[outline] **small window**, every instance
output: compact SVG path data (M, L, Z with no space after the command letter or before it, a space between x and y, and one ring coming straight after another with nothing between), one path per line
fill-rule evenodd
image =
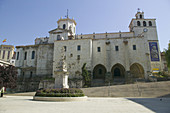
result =
M23 73L23 77L25 75L24 71Z
M77 55L77 60L80 60L80 55Z
M150 20L149 22L149 26L152 26L152 22Z
M99 47L97 47L97 51L100 52L101 52L101 48Z
M79 44L77 47L78 52L79 51L81 50L81 46Z
M140 15L140 19L142 19L142 15Z
M101 75L102 73L102 68L101 70L100 68L98 73Z
M115 46L115 51L119 51L119 47L117 46Z
M70 57L73 57L73 54L70 54Z
M64 56L64 60L66 60L66 56Z
M35 51L32 51L32 59L36 58L35 57Z
M143 21L143 26L147 26L145 21Z
M64 47L64 51L66 52L67 51L67 47L65 45Z
M139 20L138 22L137 20L137 26L140 26L141 25Z
M133 45L133 50L136 50L136 45Z
M63 23L63 29L67 28L66 27L65 23L64 25Z
M19 52L17 52L17 60L19 60Z
M28 59L27 58L27 52L25 52L24 60Z
M57 35L57 40L61 40L61 39L60 35Z

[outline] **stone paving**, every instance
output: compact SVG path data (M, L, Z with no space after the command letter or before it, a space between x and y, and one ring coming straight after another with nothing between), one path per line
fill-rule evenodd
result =
M7 97L0 98L0 113L155 113L153 112L160 113L170 113L170 98L163 98L162 100L159 98L90 98L86 101L63 102L56 102L38 101L34 101L32 100L33 96L5 96Z

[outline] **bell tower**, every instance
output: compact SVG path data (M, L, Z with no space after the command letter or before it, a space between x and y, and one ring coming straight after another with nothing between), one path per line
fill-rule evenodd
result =
M146 18L144 17L144 13L142 10L141 12L139 8L136 14L135 13L135 18L132 19L129 26L130 32L134 32L134 35L137 36L138 36L144 33L144 31L147 36L147 39L150 40L158 40L156 25L156 24L155 20L157 19L150 18Z
M68 31L70 34L70 35L75 36L76 32L76 23L74 19L75 18L69 18L68 13L66 17L67 18L62 18L62 17L57 21L58 25L58 28ZM69 34L68 35L69 37Z
M67 15L63 18L61 17L57 22L58 25L56 29L49 31L50 37L49 36L49 41L47 42L51 43L54 43L55 40L59 40L57 41L62 40L75 39L76 31L76 23L73 17L72 20L70 17L69 19L68 13L68 9L67 11Z
M135 16L137 20L138 19L144 19L144 12L142 10L142 13L138 7L138 10Z
M139 9L138 10L136 14L135 13L135 18L132 19L129 26L130 32L134 32L134 37L142 36L143 40L144 40L146 45L144 45L146 49L145 51L149 58L148 58L150 62L151 66L151 72L154 72L156 70L161 71L161 61L160 54L159 43L157 33L156 23L156 19L152 18L145 18L144 16L144 12Z

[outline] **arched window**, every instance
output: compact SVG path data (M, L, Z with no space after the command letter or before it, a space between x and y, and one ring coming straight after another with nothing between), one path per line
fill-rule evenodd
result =
M36 58L35 57L35 51L32 51L32 59Z
M142 19L142 15L140 15L141 20Z
M150 20L149 22L149 26L152 26L152 22Z
M61 40L61 39L60 35L57 35L57 40Z
M140 26L140 21L137 21L137 26Z
M105 75L107 71L105 67L106 66L104 66L100 64L99 64L95 66L93 70L93 78L96 79L105 79Z
M63 29L67 28L66 27L65 23L64 25L63 23Z
M120 69L119 68L115 68L114 71L114 76L121 76Z
M10 55L10 51L8 51L8 55L7 59L9 59Z
M145 21L143 21L143 26L147 26Z

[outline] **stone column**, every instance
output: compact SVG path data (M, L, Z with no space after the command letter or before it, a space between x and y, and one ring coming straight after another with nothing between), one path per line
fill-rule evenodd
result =
M111 60L111 48L110 41L108 38L105 43L106 43L106 67L107 71L105 75L105 82L107 82L111 80L111 62L110 64Z
M131 80L130 68L129 61L129 55L128 44L128 40L126 39L124 39L123 43L124 41L124 51L125 65L125 71L126 69L125 76L126 81L128 84Z

